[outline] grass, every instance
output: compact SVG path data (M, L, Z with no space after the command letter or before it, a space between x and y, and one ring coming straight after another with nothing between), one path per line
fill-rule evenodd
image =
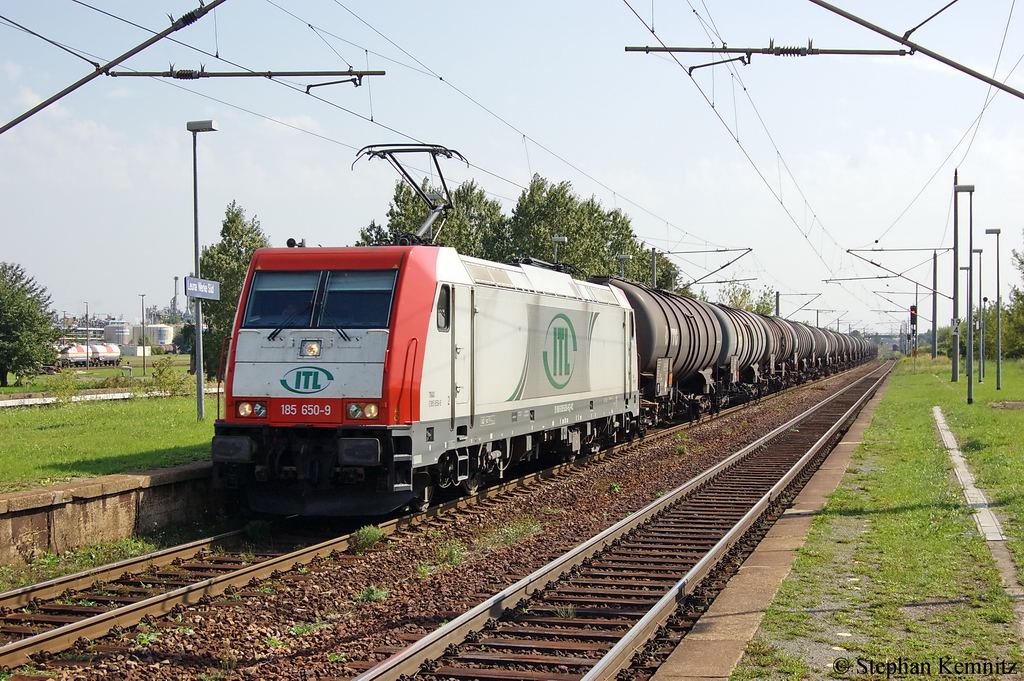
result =
M384 538L384 533L378 526L372 525L366 525L352 533L349 543L349 549L354 553L360 554L365 551Z
M131 366L134 381L145 381L152 375L155 362L169 357L176 371L187 372L190 362L190 355L183 354L179 355L155 355L146 358L146 372L143 376L143 357L123 357L121 366L105 367L76 367L74 370L80 389L96 388L107 379L116 378L128 374L120 368ZM0 388L0 394L48 391L51 377L46 375L29 376L25 380L25 385L15 386L16 375L8 373L9 387Z
M995 366L989 368L985 383L975 386L975 404L966 405L966 377L950 385L950 363L920 359L901 362L842 483L814 522L810 536L762 622L762 627L732 678L816 678L845 677L830 666L839 657L855 661L849 675L858 672L857 660L930 662L934 669L942 656L965 661L1004 659L1021 662L1021 653L1013 625L1012 601L1001 588L998 571L982 537L977 534L971 514L951 473L951 465L937 438L931 407L941 406L979 482L999 506L998 514L1011 514L1004 527L1008 535L1021 536L1020 520L1024 515L1024 462L1019 460L1019 433L1024 431L1024 411L992 408L990 402L1024 399L1024 365L1004 362L1003 391L995 391ZM1022 545L1011 541L1019 574ZM773 675L781 664L791 672Z
M5 434L0 440L0 493L70 481L76 479L179 465L208 459L213 432L213 417L199 423L196 419L194 398L177 397L74 403L53 407L15 407L0 410L0 430Z
M84 547L59 554L45 554L25 565L0 565L0 592L74 573L99 565L114 562L157 550L157 543L150 539L127 538L116 542Z
M12 565L0 565L0 592L6 591L134 557L172 546L221 533L236 527L237 523L228 518L218 518L209 523L199 522L176 524L147 535L94 544L58 553L46 553L24 564Z
M377 602L386 600L389 594L388 590L380 588L371 584L364 588L355 596L355 600L362 602Z
M529 517L523 517L510 522L489 527L474 540L474 549L481 553L486 553L509 546L525 538L538 533L544 528L541 522Z

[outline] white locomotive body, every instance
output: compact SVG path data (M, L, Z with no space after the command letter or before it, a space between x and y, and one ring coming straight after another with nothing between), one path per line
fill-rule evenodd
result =
M545 457L570 460L577 454L635 434L640 406L633 310L615 286L573 280L569 275L529 265L505 265L462 256L449 247L393 246L364 248L264 249L254 255L240 302L226 376L227 417L217 422L213 448L215 486L245 488L251 508L277 514L332 515L374 515L407 505L427 503L435 489L458 485L470 491L487 478L498 478L514 463Z

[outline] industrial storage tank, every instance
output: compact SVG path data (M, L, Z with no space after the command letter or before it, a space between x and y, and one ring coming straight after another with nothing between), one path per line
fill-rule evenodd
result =
M133 336L132 326L128 322L120 321L113 321L103 328L103 339L105 343L117 345L121 346L130 344Z
M154 324L152 325L147 325L147 334L150 340L150 345L168 345L172 343L174 335L174 330L170 325L162 324Z
M170 325L162 324L146 324L144 334L142 325L134 325L134 343L137 344L139 339L145 336L147 340L147 345L168 345L172 343L174 335L174 330Z

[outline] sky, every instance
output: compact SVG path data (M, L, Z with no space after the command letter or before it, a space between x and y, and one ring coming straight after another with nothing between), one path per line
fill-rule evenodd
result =
M783 317L866 332L897 332L916 298L922 331L931 324L932 253L938 253L939 326L952 318L953 175L976 191L960 195L961 265L966 266L970 221L983 295L995 299L996 239L984 230L999 229L1003 299L1022 276L1011 265L1011 249L1022 250L1021 191L1024 181L1024 101L923 54L771 56L692 69L722 59L721 55L627 52L626 46L763 48L774 44L825 49L894 50L899 44L807 0L628 0L492 3L347 0L228 0L206 16L112 68L123 73L205 68L208 72L361 70L387 72L352 84L306 87L336 78L209 78L187 81L155 77L99 76L0 136L0 261L17 263L49 291L56 312L100 314L137 322L144 304L170 304L175 279L193 272L192 136L185 122L214 119L220 129L197 135L200 243L216 243L226 206L233 200L258 221L274 247L293 237L313 246L350 246L372 219L383 224L398 175L383 160L355 160L359 148L380 143L432 143L459 151L470 162L441 161L450 186L472 179L509 214L533 175L571 184L577 195L626 212L640 241L671 256L684 278L715 301L721 281L740 281L756 291L778 290ZM171 25L169 20L196 8L199 0L41 0L29 3L0 0L0 126L74 83ZM1024 91L1024 19L1011 0L961 0L926 22L949 1L834 0L845 10L898 35L917 27L910 39L931 51ZM428 176L426 162L413 171Z

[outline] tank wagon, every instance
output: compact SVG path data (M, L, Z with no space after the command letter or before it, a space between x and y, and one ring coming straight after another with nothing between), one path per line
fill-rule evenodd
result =
M444 246L412 245L357 248L260 249L250 264L227 356L224 417L216 422L212 449L215 487L244 489L252 509L275 514L375 516L407 505L426 505L437 488L475 489L484 479L501 477L510 466L540 458L562 460L636 436L661 420L693 418L807 379L842 369L872 356L872 347L861 339L653 289L617 277L583 281L537 264L501 264L463 256Z
M115 366L119 365L121 361L120 347L116 345L94 345L72 345L61 349L58 355L58 364L62 366Z
M848 368L877 355L877 347L863 338L808 326L801 323L702 301L669 292L652 289L638 283L613 277L597 279L622 290L635 312L639 370L639 389L643 399L641 414L643 427L655 425L662 419L697 418L706 413L714 413L731 404L744 402L781 389Z

